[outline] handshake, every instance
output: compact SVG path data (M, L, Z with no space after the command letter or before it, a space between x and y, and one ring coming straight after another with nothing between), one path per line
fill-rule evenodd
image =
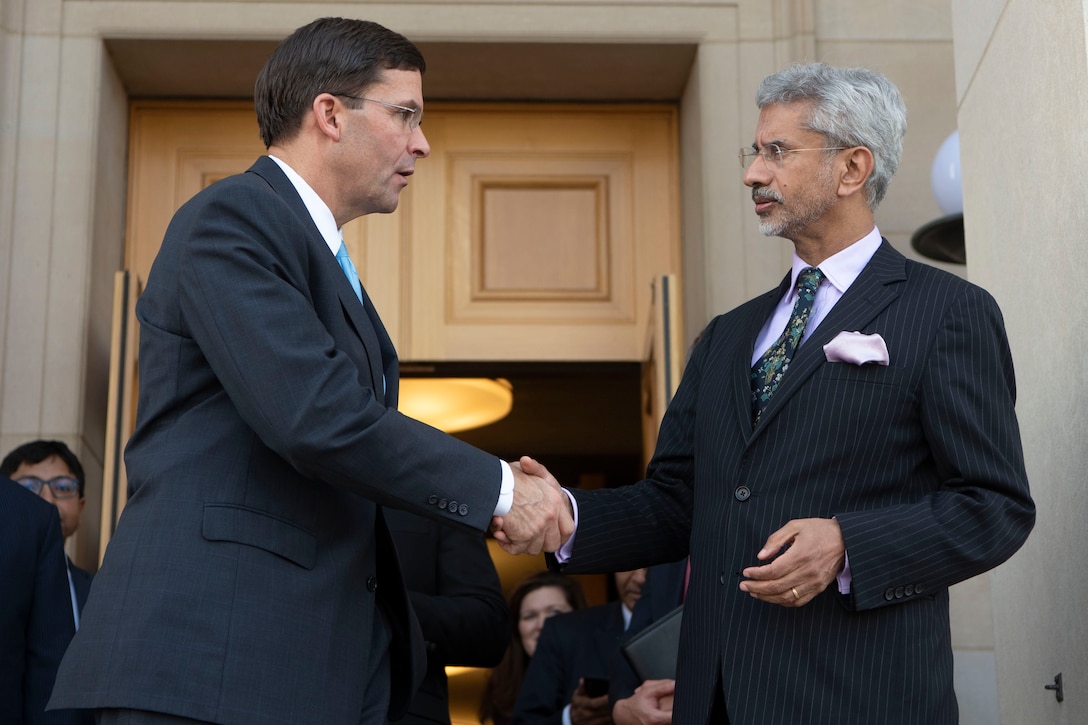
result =
M511 463L515 480L513 502L510 509L505 515L493 517L490 530L501 547L510 554L536 554L556 551L569 539L574 530L573 513L571 502L556 480L544 466L528 456L523 456L519 461Z

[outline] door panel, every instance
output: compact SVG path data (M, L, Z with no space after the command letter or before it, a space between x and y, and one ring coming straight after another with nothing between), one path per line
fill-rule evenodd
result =
M407 356L420 360L641 360L644 354L644 336L650 314L651 282L658 275L680 271L677 201L675 111L665 106L510 106L445 104L427 111L426 129L432 148L431 158L417 167L411 219L411 261L405 335Z

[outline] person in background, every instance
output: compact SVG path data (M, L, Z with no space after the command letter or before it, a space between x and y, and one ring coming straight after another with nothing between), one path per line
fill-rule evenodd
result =
M613 659L619 655L619 641L631 621L632 612L641 595L646 578L645 568L614 573L613 579L618 599L604 604L548 619L539 637L535 653L528 666L512 719L514 725L608 725L611 721L607 686Z
M615 725L670 725L672 700L675 684L673 679L642 682L622 653L614 659L609 682L609 698L612 708L612 717ZM683 602L687 577L687 559L650 567L638 601L635 605L630 623L623 639L625 641L671 612Z
M510 596L508 608L512 618L512 639L502 660L489 676L482 699L479 714L481 723L490 721L495 725L509 725L528 665L536 649L539 636L546 620L557 615L585 608L585 595L579 582L571 577L545 570L528 576L519 583Z
M60 517L63 538L66 542L78 529L82 512L86 504L84 470L78 459L65 443L55 440L36 440L17 446L0 463L0 475L9 477L56 506ZM86 602L93 577L92 573L77 566L66 556L67 569L75 626L78 631L81 612Z
M385 515L399 555L411 604L420 624L427 651L427 672L422 684L409 704L407 714L397 722L401 725L450 724L448 681L445 666L492 667L500 662L510 641L510 614L502 594L501 584L482 534L442 525L407 512L389 508Z
M0 477L0 723L15 725L77 725L82 714L69 710L46 712L46 704L53 688L61 658L75 631L62 542L61 527L57 509L6 477Z

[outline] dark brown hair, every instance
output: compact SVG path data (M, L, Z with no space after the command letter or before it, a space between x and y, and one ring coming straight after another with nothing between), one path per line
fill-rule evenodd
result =
M84 496L85 478L83 469L78 459L64 442L56 440L35 440L19 446L11 451L0 463L0 475L9 477L23 464L38 464L54 456L58 457L66 466L78 482L78 490L80 499Z
M325 92L362 95L368 87L380 81L383 70L425 70L425 62L419 49L405 37L376 23L363 20L330 17L318 19L296 30L278 46L259 74L254 87L254 103L262 140L267 147L289 140L298 132L304 115L318 95Z

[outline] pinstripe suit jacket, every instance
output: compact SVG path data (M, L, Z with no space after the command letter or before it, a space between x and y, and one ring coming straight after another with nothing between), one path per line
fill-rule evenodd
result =
M819 723L956 723L958 716L953 684L947 587L1002 563L1023 543L1034 522L1014 406L1015 390L1011 356L998 306L988 293L952 275L905 259L885 241L862 273L801 348L756 428L752 430L749 374L755 338L788 283L712 321L695 350L661 428L657 449L643 483L605 491L575 491L581 516L568 571L621 570L677 559L691 552L692 573L685 605L674 722L706 723L719 676L732 725ZM853 577L851 595L841 596L834 584L802 608L786 608L759 601L738 590L742 569L753 564L768 535L793 518L837 517L845 540ZM827 363L821 347L842 330L882 334L890 353L890 366Z
M62 663L51 706L143 709L221 723L358 724L368 675L380 608L392 634L391 710L403 710L422 673L424 650L380 503L481 530L488 526L499 492L500 468L495 458L396 412L397 355L369 299L361 305L288 178L267 156L244 173L216 183L183 205L170 224L137 308L140 330L140 389L137 428L125 452L131 495L91 590L78 632Z

